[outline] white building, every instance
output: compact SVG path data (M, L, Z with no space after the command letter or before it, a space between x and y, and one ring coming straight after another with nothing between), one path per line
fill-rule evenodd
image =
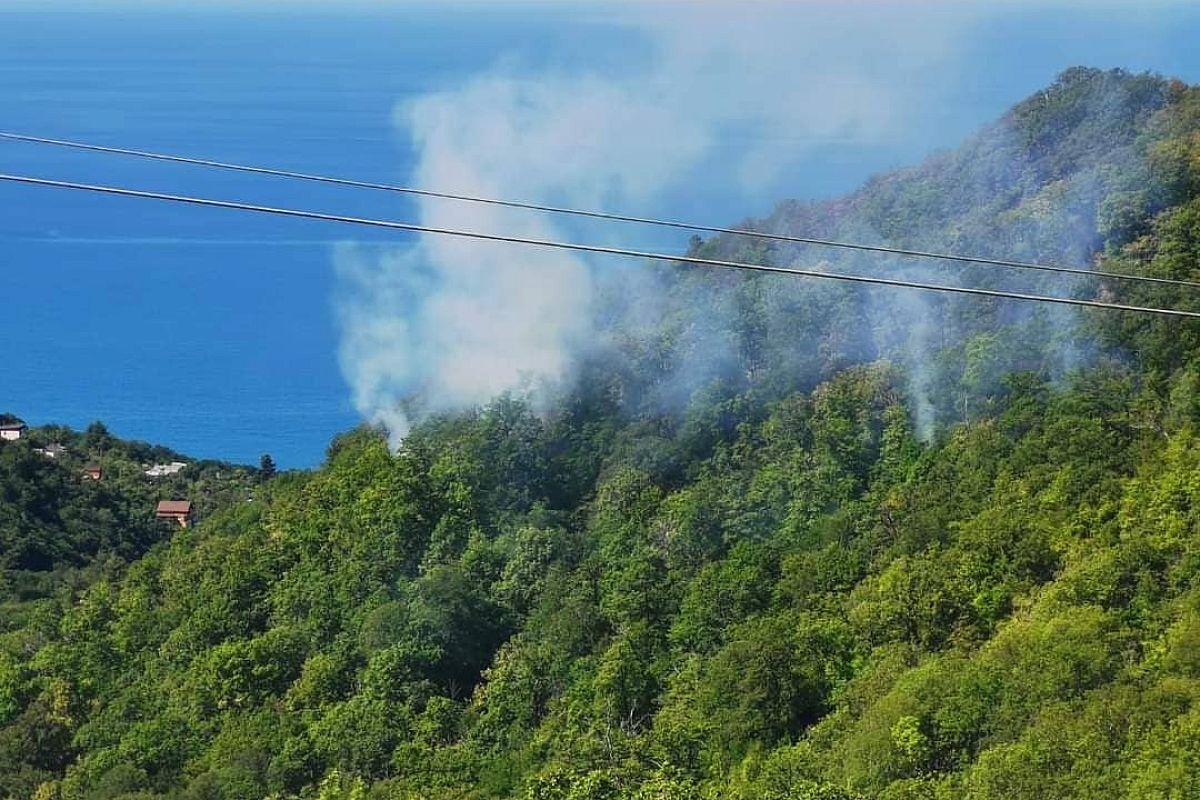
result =
M0 440L15 441L21 439L28 427L20 420L16 420L11 422L0 424Z
M144 471L145 476L154 478L167 476L177 474L187 466L187 462L180 462L176 461L169 464L154 464Z

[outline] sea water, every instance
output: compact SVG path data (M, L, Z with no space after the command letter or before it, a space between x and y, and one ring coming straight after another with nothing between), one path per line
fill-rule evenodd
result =
M338 365L333 247L346 239L391 247L412 239L389 232L0 184L0 411L13 411L32 424L63 423L79 427L99 418L119 435L165 444L190 455L253 462L267 452L284 468L318 464L331 437L359 422ZM502 59L521 59L527 73L542 64L602 72L629 69L653 55L652 43L618 11L573 13L570 5L421 7L398 4L388 10L272 10L248 2L245 9L18 10L0 7L0 129L377 181L405 182L414 160L411 144L394 122L394 109L403 99L454 87ZM819 198L850 190L871 174L951 145L1071 64L1154 69L1198 80L1200 13L1182 7L1128 18L1079 16L1068 9L998 19L963 34L955 72L928 86L927 109L909 134L888 142L811 143L786 176L786 195ZM0 171L380 217L405 217L413 208L399 197L0 141ZM660 212L721 224L770 209L772 196L754 205L701 181ZM724 147L737 148L739 132L731 131ZM714 95L695 102L729 102Z

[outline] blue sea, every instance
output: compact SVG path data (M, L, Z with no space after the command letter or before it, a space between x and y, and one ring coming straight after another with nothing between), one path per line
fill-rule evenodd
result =
M0 411L13 411L32 424L104 422L119 435L168 445L189 455L252 462L267 452L284 468L319 464L331 437L359 422L339 367L332 250L339 241L402 243L406 237L300 221L0 184ZM453 88L501 60L515 61L533 75L541 66L603 73L628 69L653 55L653 42L613 7L480 4L455 7L396 4L385 9L206 10L198 6L48 10L0 9L0 129L377 181L407 182L414 161L413 145L395 124L393 110L403 99ZM776 180L776 197L725 191L720 176L697 180L658 213L721 224L766 211L781 197L819 198L850 190L874 173L913 162L957 141L1073 64L1153 70L1200 82L1200 9L1152 4L1144 9L996 11L953 42L952 69L930 83L910 131L885 142L816 142ZM0 171L374 216L403 217L413 209L393 196L0 142ZM866 5L813 10L827 15L871 13ZM720 146L735 150L746 132L730 130ZM938 14L940 6L919 3L913 14ZM734 99L708 95L696 103L731 103Z

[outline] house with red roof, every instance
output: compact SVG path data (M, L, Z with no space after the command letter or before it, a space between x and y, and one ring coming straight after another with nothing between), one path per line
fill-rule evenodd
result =
M194 522L193 506L190 500L163 500L158 503L156 510L156 519L174 520L182 528L189 528Z

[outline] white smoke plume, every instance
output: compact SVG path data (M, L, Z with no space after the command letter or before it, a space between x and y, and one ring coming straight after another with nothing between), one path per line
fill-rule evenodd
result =
M523 69L511 60L451 90L421 97L397 109L396 122L411 139L419 156L410 183L440 190L642 214L679 215L663 205L703 175L705 187L723 183L722 209L730 198L763 206L784 195L804 195L804 187L780 183L797 159L831 140L879 141L895 135L920 109L915 88L946 61L955 23L950 13L913 19L905 10L874 7L870 14L840 15L810 4L718 6L680 3L655 10L625 10L636 36L649 38L650 57L604 74L575 67ZM588 341L594 265L567 253L428 236L409 247L384 252L347 246L338 252L341 363L361 415L388 428L396 444L424 414L467 408L508 390L538 392L570 382L573 356ZM559 218L427 199L418 203L417 218L424 224L556 239L614 237L617 229L582 229Z

